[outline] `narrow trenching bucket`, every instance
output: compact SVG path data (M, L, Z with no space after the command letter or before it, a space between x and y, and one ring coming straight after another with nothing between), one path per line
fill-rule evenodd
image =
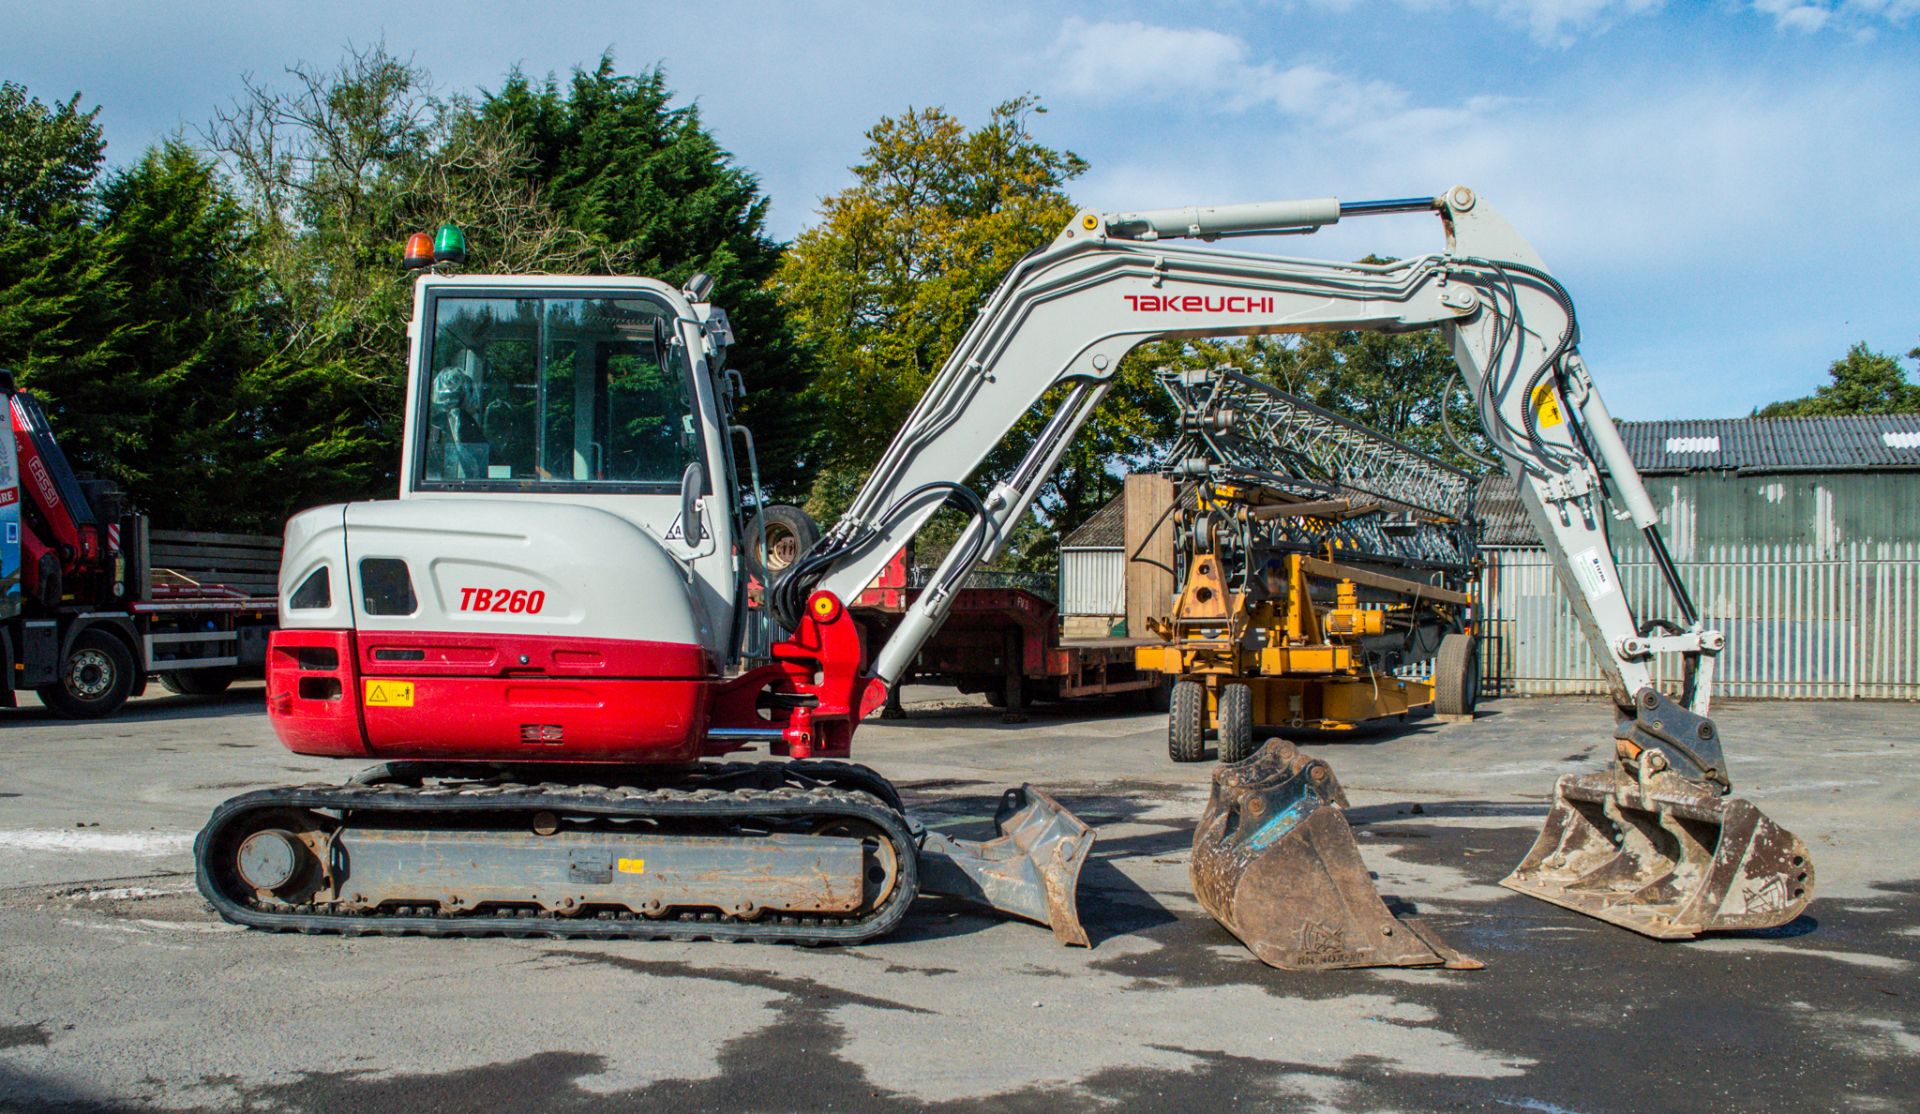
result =
M1305 756L1284 740L1274 739L1246 761L1221 765L1214 775L1210 798L1197 827L1191 862L1193 890L1203 907L1266 964L1291 971L1382 966L1475 968L1481 965L1448 948L1415 920L1395 918L1376 891L1345 815L1346 798L1327 763Z
M1657 776L1644 783L1623 769L1561 777L1556 786L1554 805L1532 850L1502 884L1511 889L1659 939L1685 939L1710 931L1764 929L1798 918L1813 896L1814 870L1805 844L1744 799L1720 796L1714 788L1674 776Z
M1079 876L1098 834L1046 793L1029 785L1004 792L995 812L996 838L985 841L955 839L910 820L919 841L919 874L923 891L954 897L1049 926L1058 940L1068 945L1089 946L1090 937L1080 921L1077 903Z

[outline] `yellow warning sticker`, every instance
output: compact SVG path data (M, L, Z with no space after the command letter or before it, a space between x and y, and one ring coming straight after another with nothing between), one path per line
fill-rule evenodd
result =
M1563 424L1564 419L1551 382L1542 382L1533 391L1531 399L1538 426L1542 428L1549 428Z
M616 862L616 867L619 872L633 874L643 874L645 870L645 860L633 858L619 858Z
M365 684L365 705L371 707L414 707L414 683L385 680L367 680Z

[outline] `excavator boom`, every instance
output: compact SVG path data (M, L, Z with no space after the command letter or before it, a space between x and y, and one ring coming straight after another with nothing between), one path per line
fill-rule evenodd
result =
M1705 625L1668 555L1650 499L1581 356L1574 303L1530 245L1488 204L1462 185L1436 197L1353 203L1324 199L1125 213L1080 212L1051 244L1016 265L965 333L845 514L772 593L776 610L791 618L811 591L852 599L943 503L957 502L974 514L970 524L870 666L874 682L893 685L941 621L969 570L998 552L1133 348L1150 340L1336 330L1444 330L1488 441L1510 473L1611 691L1616 711L1617 760L1608 770L1561 784L1539 844L1505 884L1518 890L1651 935L1676 936L1723 927L1783 923L1798 915L1812 895L1812 866L1803 846L1744 802L1725 797L1733 786L1709 712L1713 667L1726 639ZM1410 212L1434 213L1446 234L1445 250L1385 264L1341 263L1230 251L1178 241L1309 232L1347 218ZM1641 532L1671 592L1674 617L1641 619L1628 604L1613 557L1610 532L1617 520ZM1052 398L1051 415L1015 466L980 497L961 486L1021 417ZM1683 685L1676 700L1655 685L1654 658L1677 654Z

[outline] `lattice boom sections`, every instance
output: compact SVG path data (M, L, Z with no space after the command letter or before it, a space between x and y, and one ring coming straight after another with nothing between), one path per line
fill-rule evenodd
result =
M1228 369L1162 372L1160 381L1179 409L1179 435L1163 459L1162 467L1176 476L1250 482L1311 498L1355 492L1465 522L1472 514L1473 476L1281 390Z

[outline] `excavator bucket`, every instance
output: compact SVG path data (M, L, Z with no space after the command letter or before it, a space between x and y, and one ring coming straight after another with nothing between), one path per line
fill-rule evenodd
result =
M1744 799L1720 796L1710 788L1673 777L1644 784L1623 769L1561 777L1556 786L1554 805L1533 848L1503 886L1658 939L1688 939L1703 932L1767 928L1793 921L1811 901L1815 873L1805 844Z
M956 839L912 822L919 842L919 871L922 890L958 898L1049 926L1058 940L1069 945L1090 946L1090 939L1078 916L1077 897L1078 877L1098 834L1043 791L1024 785L1003 794L996 811L996 837L985 842Z
M1220 766L1214 775L1210 799L1196 830L1190 871L1196 896L1209 913L1268 965L1292 971L1381 966L1477 968L1481 966L1438 941L1415 920L1395 918L1378 895L1345 816L1346 798L1327 763L1303 755L1287 741L1274 739L1246 761Z

